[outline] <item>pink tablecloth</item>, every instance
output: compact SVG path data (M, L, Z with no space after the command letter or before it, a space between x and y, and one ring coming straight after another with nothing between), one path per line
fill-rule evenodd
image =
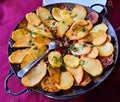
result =
M0 0L0 102L62 102L66 101L73 102L120 102L120 68L119 70L120 64L118 63L117 64L117 65L111 76L103 83L98 87L91 91L83 95L73 99L69 100L61 100L63 101L51 99L44 96L35 92L26 92L23 94L18 96L14 96L7 94L4 88L4 81L7 75L8 75L8 71L10 70L10 67L8 63L8 43L11 33L15 27L18 22L24 17L27 12L35 10L38 7L36 6L42 5L42 1L40 0ZM120 26L120 11L119 13L120 5L120 0L114 0L113 3L114 8L111 11L109 10L108 18L112 24L114 28L118 28L116 27ZM24 88L16 77L17 76L13 76L10 80L9 85L10 88L15 91L19 91ZM117 32L118 38L120 38L120 33L119 31ZM120 58L119 57L118 62L119 62Z

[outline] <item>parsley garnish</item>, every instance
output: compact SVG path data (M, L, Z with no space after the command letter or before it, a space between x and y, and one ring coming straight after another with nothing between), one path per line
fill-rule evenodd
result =
M66 64L64 63L62 63L61 68L62 71L65 71Z
M62 60L62 56L56 57L57 56L53 56L53 59L55 63L57 63L61 61Z
M81 65L85 65L85 61L83 60L81 60Z
M70 44L70 49L71 51L75 51L79 49L72 44L71 46Z
M63 25L65 22L66 21L62 21Z
M86 46L85 42L83 45L82 43L82 47L86 47Z
M32 49L34 50L38 50L38 47L36 46Z
M82 27L80 30L83 32L85 32L85 27Z
M51 15L49 18L48 16L48 20L53 20L55 18Z

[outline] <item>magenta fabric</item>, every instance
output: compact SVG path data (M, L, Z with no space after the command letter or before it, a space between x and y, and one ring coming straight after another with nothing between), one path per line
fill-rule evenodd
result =
M40 5L42 5L42 1L40 0L0 0L0 102L63 102L67 101L72 102L120 102L120 63L119 65L120 58L118 58L118 62L116 66L116 67L112 73L100 86L85 94L80 96L73 99L67 100L58 100L52 99L38 93L31 91L33 92L26 92L20 95L16 96L14 96L7 94L4 88L4 83L5 79L8 75L9 70L11 69L8 62L8 43L11 33L15 27L18 22L24 17L26 13L34 10ZM110 9L107 17L115 29L116 28L120 26L120 0L113 0L113 7L114 7L111 11ZM9 81L9 86L13 91L17 91L16 92L21 90L24 89L19 80L14 74L13 76ZM120 31L117 31L118 40L120 37Z

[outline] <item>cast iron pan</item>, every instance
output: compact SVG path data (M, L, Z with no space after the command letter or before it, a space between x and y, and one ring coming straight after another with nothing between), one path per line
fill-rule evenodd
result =
M27 88L23 90L20 92L12 92L8 87L8 81L11 76L15 74L17 78L18 77L20 79L17 75L17 73L20 69L20 66L19 65L11 64L10 62L11 70L5 81L4 85L5 89L8 94L17 95L19 95L29 90L31 90L39 93L51 98L58 99L68 99L78 96L87 92L93 89L103 82L111 73L112 71L115 67L116 62L118 57L118 41L115 31L110 23L105 17L106 13L107 15L107 11L106 7L100 4L95 4L90 7L86 7L87 11L90 12L95 10L92 10L92 7L97 6L101 6L103 7L105 11L104 15L99 14L99 20L97 24L102 23L100 22L104 22L107 25L109 29L108 30L108 34L112 36L112 42L115 48L114 61L112 64L113 65L108 66L108 68L104 69L104 71L102 75L96 78L88 85L84 87L73 86L71 89L64 91L60 91L56 93L47 92L39 88L34 88L36 87L31 88ZM16 49L12 48L12 39L10 38L8 46L8 53L9 55ZM70 3L60 3L65 5L69 8L73 8L76 4ZM57 4L52 4L50 5L44 6L50 10ZM17 29L17 28L18 27L14 28Z

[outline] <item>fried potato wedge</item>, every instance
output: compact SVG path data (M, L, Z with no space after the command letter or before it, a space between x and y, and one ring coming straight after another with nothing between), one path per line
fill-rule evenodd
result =
M70 50L73 55L84 55L88 54L91 50L91 45L83 42L79 43L76 43L72 45L70 45Z
M36 10L36 14L37 14L39 18L40 16L40 18L43 22L44 20L49 18L51 16L50 11L46 8L42 7L38 7ZM41 12L42 12L42 13L41 14Z
M39 63L30 70L26 75L22 77L21 81L23 85L29 87L33 87L37 85L38 83L39 85L39 83L43 78L46 74L47 68L45 67L47 67L46 63L41 61L40 63Z
M41 81L41 88L46 91L49 92L58 92L60 90L57 86L56 88L56 83L55 82L51 77L47 76Z
M93 42L92 40L93 45L98 45L96 46L101 45L104 43L105 43L105 42L107 39L107 35L103 30L99 30L96 34L92 34L91 32L93 38Z
M61 9L57 7L54 7L52 10L52 14L54 18L58 21L61 21L62 19L61 15L60 14Z
M93 32L94 33L98 33L98 31L103 30L105 33L107 31L108 27L107 28L106 24L102 23L100 24L99 24L95 26L91 29L90 33Z
M111 42L111 38L112 39L110 35L107 35L107 42Z
M47 47L45 45L41 44L36 44L30 48L30 55L31 55L33 59L35 59L44 53L47 49Z
M25 17L19 24L18 27L18 29L26 29L28 22Z
M66 34L67 38L69 38L71 40L77 40L81 39L87 35L88 33L88 31L84 26L88 24L89 23L85 20L79 20L75 22L74 22L71 27Z
M82 6L81 5L77 5L73 8L72 12L75 12L77 15L73 18L75 22L76 21L82 19L84 19L85 18L87 13L86 9Z
M41 21L39 17L34 13L30 12L31 13L27 13L26 16L27 21L33 25L38 26L40 25Z
M63 90L65 90L69 89L73 86L74 80L73 76L67 71L61 73L60 82L58 85L57 83L57 87Z
M80 58L80 63L84 70L91 75L95 77L96 76L101 75L103 71L103 68L101 62L97 59L89 58L85 57L81 57L83 58Z
M114 52L114 47L112 43L108 42L106 42L106 43L100 46L97 46L98 52L99 52L99 56L104 56L102 57L109 56Z
M37 43L47 45L49 44L51 40L49 38L45 38L41 36L37 36L33 38L32 41L33 43Z
M12 32L12 38L15 42L16 41L26 36L26 34L27 36L29 32L27 31L29 30L22 29L18 29Z
M23 68L34 60L30 54L28 54L25 56L24 57L22 60L21 65L20 63L21 67L22 68Z
M61 82L60 81L61 70L60 67L52 68L53 67L49 68L48 67L48 71L49 73L51 78L57 83Z
M50 64L54 67L60 67L62 64L62 54L61 56L60 52L56 51L53 51L49 53L48 56L48 60Z
M78 66L78 67L74 69L68 66L66 66L67 71L71 73L73 76L75 80L79 85L83 79L84 72L82 67L80 66Z
M90 53L87 54L87 57L92 58L96 58L98 55L98 51L97 47L92 47L92 48L90 52Z
M74 19L69 18L65 18L58 23L57 34L58 36L63 37L63 36L70 27L74 21L72 20Z
M38 28L30 23L27 24L27 29L33 33L37 34L38 36ZM34 37L34 36L33 35L33 37Z
M63 59L64 59L64 63L68 66L72 68L75 68L79 66L80 62L79 58L72 55L67 55L69 54L65 55Z
M31 47L32 46L31 37L30 36L26 36L16 41L13 45L14 48L22 48Z
M85 26L85 30L86 29L90 31L91 30L93 26L91 22L88 20L87 19L88 24Z
M63 18L72 18L76 16L77 14L75 12L65 9L61 10L60 11L60 16Z
M12 53L9 57L10 64L11 63L16 64L20 64L22 61L25 55L26 56L28 53L29 55L29 48L25 48L27 49L18 50L13 52Z

